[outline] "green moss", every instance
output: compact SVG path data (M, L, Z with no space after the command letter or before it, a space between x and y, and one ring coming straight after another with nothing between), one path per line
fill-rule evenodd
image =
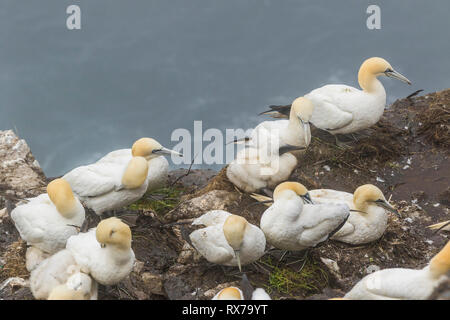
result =
M319 292L328 284L328 276L326 272L320 268L318 264L307 257L300 271L295 270L286 265L276 266L269 256L263 263L267 266L269 266L273 268L268 280L268 284L265 289L270 293L276 291L282 294L292 296L290 297L301 295L307 295Z
M184 189L177 187L167 187L159 189L148 192L138 201L130 205L128 209L135 210L151 210L159 215L163 215L175 207L179 203L182 192L183 193Z

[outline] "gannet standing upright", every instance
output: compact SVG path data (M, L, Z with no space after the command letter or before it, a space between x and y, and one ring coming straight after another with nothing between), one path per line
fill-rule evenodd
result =
M370 274L366 276L355 285L344 297L344 299L363 300L394 300L392 299L423 300L428 299L438 285L449 277L447 275L450 270L450 242L448 242L440 252L433 258L427 266L419 270L400 268L385 269Z
M280 184L275 188L274 195L274 202L263 214L261 218L260 226L268 242L277 248L284 250L298 251L316 246L316 245L329 239L331 235L343 225L349 216L349 208L347 204L304 204L303 198L307 192L306 188L302 184L295 182L285 182Z
M222 210L213 210L206 213L193 221L192 225L203 225L207 227L196 230L190 234L190 238L194 247L203 257L210 262L222 265L233 266L238 266L241 271L241 266L254 262L259 259L264 253L266 241L263 232L256 226L250 223L244 218L240 216L231 214Z
M147 190L150 191L164 186L167 184L169 163L164 156L169 155L182 156L181 154L173 150L164 147L154 139L144 137L134 142L131 149L121 149L113 151L101 158L98 162L120 163L125 164L134 156L144 157L148 162L149 166L148 173L148 183Z
M52 254L65 248L67 239L71 236L77 234L85 219L85 211L78 198L74 195L68 182L63 179L55 179L48 184L46 194L42 194L34 198L27 199L27 203L17 206L11 213L11 217L22 239L30 246L27 250L27 269L30 271L45 258L45 253Z
M77 167L62 177L69 182L72 188L84 205L93 210L96 214L100 215L104 212L120 208L130 204L140 199L146 193L148 181L148 163L146 159L142 157L131 157L128 163L116 162L99 162L86 166Z
M373 57L364 61L359 70L358 75L358 81L362 90L346 85L326 85L312 91L304 96L314 103L314 110L310 121L317 127L333 134L346 134L355 132L370 127L379 121L384 111L386 103L386 93L382 84L376 77L383 75L411 84L408 79L393 69L391 65L385 59L377 57ZM275 114L276 117L285 117L290 113L291 105L285 106L270 106L271 110L261 113L264 114Z

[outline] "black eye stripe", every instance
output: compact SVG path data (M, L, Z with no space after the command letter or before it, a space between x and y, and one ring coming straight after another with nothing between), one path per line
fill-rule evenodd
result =
M394 71L390 68L387 68L385 71L385 73L393 72Z

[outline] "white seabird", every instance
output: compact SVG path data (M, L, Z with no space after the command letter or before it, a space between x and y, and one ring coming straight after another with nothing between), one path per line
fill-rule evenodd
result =
M303 190L306 201L316 204L322 204L345 203L350 209L350 215L344 226L334 234L330 239L352 244L365 244L379 239L383 234L387 227L387 219L388 221L387 210L399 215L397 211L388 203L380 189L375 186L370 184L360 186L356 189L354 194L330 189ZM252 197L261 202L267 203L271 203L271 198L253 193Z
M307 192L305 187L301 184L296 182L285 182L278 185L275 189L274 194L273 203L263 214L261 218L260 226L266 237L268 243L279 249L294 251L298 251L314 247L330 238L345 222L348 218L350 214L348 204L331 203L327 204L305 204L303 198Z
M34 198L27 199L25 204L18 205L11 213L11 217L21 237L30 246L27 250L27 268L30 272L37 265L47 256L65 248L67 239L71 236L77 234L85 219L85 211L82 205L78 199L73 193L69 183L63 179L55 179L48 184L46 194L42 194Z
M147 177L148 173L148 163L146 159L142 157L131 157L128 163L116 162L98 162L90 165L77 167L62 177L68 181L73 190L85 206L93 210L96 214L100 215L104 212L120 208L130 204L140 199L145 193L147 189L148 181Z
M411 84L408 79L393 69L391 65L385 59L377 57L373 57L364 61L359 70L358 75L358 81L362 90L349 86L338 84L326 85L312 91L304 96L314 103L314 110L310 121L317 127L333 134L346 134L356 132L363 129L368 128L377 123L383 114L386 103L386 93L382 84L376 77L384 75ZM273 114L277 117L285 117L290 113L291 105L285 106L270 106L270 110L261 114Z
M231 214L222 210L214 210L206 213L193 221L192 225L204 225L204 228L193 231L190 235L191 242L195 248L204 258L210 262L222 265L233 266L238 266L241 271L241 265L246 265L259 259L264 253L266 241L263 232L256 226L250 223L244 218L240 216Z
M182 154L164 147L154 139L145 137L134 142L131 149L121 149L113 151L109 153L96 162L99 163L118 163L125 164L129 162L133 156L137 156L144 157L148 162L149 167L148 172L148 181L147 192L164 186L167 184L169 163L164 156L169 155L182 156Z
M423 300L428 299L436 287L442 282L448 279L448 273L450 270L450 242L448 242L442 250L431 260L429 264L422 269L417 270L402 268L394 268L377 271L366 276L355 285L344 297L344 299L357 300L398 300L402 299L411 300Z

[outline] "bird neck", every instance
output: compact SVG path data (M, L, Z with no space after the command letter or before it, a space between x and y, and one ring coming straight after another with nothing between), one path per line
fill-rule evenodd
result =
M371 73L366 72L362 72L360 71L358 75L358 82L360 86L363 90L364 92L372 94L381 93L385 93L385 91L384 87L380 81L378 80L377 76Z
M445 274L450 271L450 240L446 245L430 262L430 270L433 276L438 277L439 277Z

